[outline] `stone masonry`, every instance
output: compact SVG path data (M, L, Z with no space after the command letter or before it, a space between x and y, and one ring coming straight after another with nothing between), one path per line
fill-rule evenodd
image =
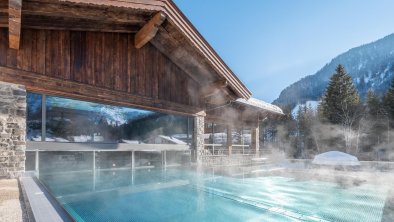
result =
M197 163L197 164L201 164L203 151L204 151L204 126L205 128L204 121L204 116L196 116L195 118L194 116L194 120L193 141L193 147L195 154L194 160L195 159Z
M25 140L26 132L26 91L24 86L7 83L0 81L0 178L16 178L22 175L25 169L25 152L26 144Z

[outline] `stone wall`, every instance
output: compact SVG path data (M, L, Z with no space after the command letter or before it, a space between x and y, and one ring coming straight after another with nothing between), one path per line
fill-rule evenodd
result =
M26 132L26 91L24 86L1 82L0 83L0 178L16 178L22 175L25 169L25 152L26 144L25 140Z
M193 147L192 145L193 150L192 155L193 155L192 159L199 164L201 164L203 154L204 150L204 126L205 128L204 121L205 120L204 116L195 116L194 119L193 139Z

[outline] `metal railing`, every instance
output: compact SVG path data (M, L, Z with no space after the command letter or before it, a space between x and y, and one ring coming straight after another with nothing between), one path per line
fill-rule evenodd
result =
M204 144L204 150L201 155L204 156L227 156L229 155L229 151L228 147L224 144ZM250 145L233 144L231 147L231 154L234 155L255 155L256 151L252 149L251 149Z

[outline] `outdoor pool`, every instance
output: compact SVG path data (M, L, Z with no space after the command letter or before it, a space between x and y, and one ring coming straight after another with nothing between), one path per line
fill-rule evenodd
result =
M77 172L64 174L40 175L40 180L58 201L76 221L222 221L332 221L377 222L381 220L389 187L366 184L361 184L356 186L344 187L335 183L312 180L301 180L289 177L275 176L259 176L253 173L234 176L225 176L209 170L199 172L189 169L146 170L128 170L85 172Z

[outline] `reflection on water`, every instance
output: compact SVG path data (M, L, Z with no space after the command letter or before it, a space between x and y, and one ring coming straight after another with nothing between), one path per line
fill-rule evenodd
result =
M64 174L52 174L40 175L40 179L71 215L78 221L373 221L381 221L384 204L389 187L366 184L344 188L335 183L312 180L298 180L290 177L276 176L260 176L249 171L244 168L239 167L233 170L213 169L166 169L112 170L89 172L75 172Z

